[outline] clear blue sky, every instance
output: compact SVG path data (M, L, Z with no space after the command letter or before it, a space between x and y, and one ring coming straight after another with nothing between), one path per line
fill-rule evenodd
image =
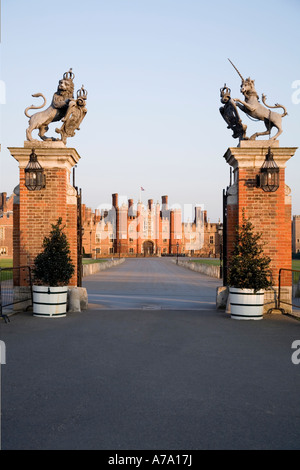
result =
M6 104L1 104L1 190L10 194L18 182L18 166L6 147L23 145L28 120L23 110L34 102L33 93L42 92L49 102L63 73L73 67L76 90L83 84L88 91L88 113L75 137L68 139L68 146L76 148L81 156L77 171L77 184L82 188L84 202L94 209L100 204L109 203L114 192L138 199L140 186L144 186L143 201L152 198L160 201L161 195L168 194L170 203L185 204L204 204L211 222L222 216L222 190L229 184L229 168L223 157L228 147L237 145L220 114L220 89L224 83L231 87L233 97L242 97L239 90L240 79L226 58L230 57L244 76L254 78L258 94L266 93L270 105L278 102L286 106L289 114L283 120L283 133L280 139L280 146L300 147L300 104L293 103L293 82L300 79L299 55L300 33L300 0L207 1L194 0L97 0L73 1L2 0L1 80L6 83ZM300 214L300 148L287 166L286 181L292 190L293 214ZM263 123L251 123L246 116L242 119L248 126L249 132L264 129ZM47 135L56 136L54 123Z

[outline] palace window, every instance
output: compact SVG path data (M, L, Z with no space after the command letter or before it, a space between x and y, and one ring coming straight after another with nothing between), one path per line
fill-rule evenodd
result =
M134 249L133 248L129 248L129 253L132 254L134 253Z
M96 233L96 243L101 243L101 233Z
M163 239L163 243L167 243L167 239Z
M167 253L167 249L165 248L163 248L163 253Z
M214 237L212 236L210 236L210 244L213 244L214 242Z
M132 243L134 241L133 238L129 238L129 242Z
M0 255L6 255L7 251L7 247L0 247Z
M114 253L114 249L115 248L111 247L109 249L109 254L113 254Z

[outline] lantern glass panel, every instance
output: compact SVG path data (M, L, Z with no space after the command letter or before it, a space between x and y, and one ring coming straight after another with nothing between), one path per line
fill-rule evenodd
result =
M275 169L270 169L266 171L262 171L261 174L261 183L260 185L262 189L266 192L275 192L279 187L279 171L278 167L277 169L273 168Z
M37 156L33 150L30 156L30 159L25 169L25 185L29 191L39 190L45 187L45 178L44 174L43 169L37 160Z
M279 169L276 163L273 159L273 155L270 148L269 149L266 158L261 168L260 175L260 187L266 192L275 192L279 187Z

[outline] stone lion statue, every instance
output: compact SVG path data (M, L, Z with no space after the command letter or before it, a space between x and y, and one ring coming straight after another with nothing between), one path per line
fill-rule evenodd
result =
M40 106L36 106L32 105L26 108L24 112L29 119L29 125L26 131L26 136L28 141L33 141L32 132L33 130L38 129L39 131L38 135L43 140L60 140L50 137L46 137L45 134L49 129L48 125L53 122L62 120L66 115L70 103L73 99L74 87L73 79L75 78L71 68L68 72L64 73L63 79L59 80L57 91L54 93L51 105L46 109L36 113L31 116L27 113L31 109L42 109L46 104L46 99L42 93L33 94L32 97L43 97L44 103Z

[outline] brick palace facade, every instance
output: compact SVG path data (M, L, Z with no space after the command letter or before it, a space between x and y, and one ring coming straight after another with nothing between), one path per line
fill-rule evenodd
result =
M13 204L15 195L13 194L7 199L7 193L3 192L0 195L0 257L13 258Z
M300 253L300 216L298 215L294 215L292 221L292 252L295 253Z
M84 253L94 258L98 258L110 256L157 256L178 255L183 256L218 257L220 253L220 248L222 232L222 223L210 223L207 217L207 212L200 207L195 206L195 216L192 222L182 222L182 210L178 208L168 208L168 196L162 196L162 204L154 203L150 198L146 207L140 201L135 205L133 199L129 199L127 203L119 204L118 194L114 193L112 197L112 206L110 210L94 211L84 205L82 207L83 243Z

